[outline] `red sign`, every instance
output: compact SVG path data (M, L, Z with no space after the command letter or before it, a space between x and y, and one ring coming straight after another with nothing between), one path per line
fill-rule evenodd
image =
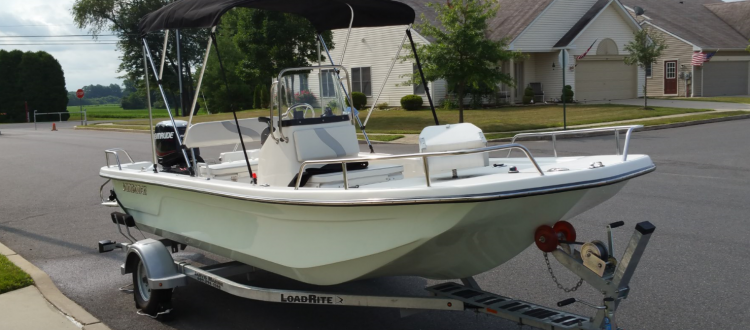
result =
M82 99L84 96L84 90L82 89L78 89L76 92L76 94L77 98Z

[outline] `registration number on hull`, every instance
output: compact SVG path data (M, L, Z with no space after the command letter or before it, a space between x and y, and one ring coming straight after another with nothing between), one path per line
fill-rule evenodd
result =
M147 195L147 187L144 185L128 183L123 183L123 191L136 194Z

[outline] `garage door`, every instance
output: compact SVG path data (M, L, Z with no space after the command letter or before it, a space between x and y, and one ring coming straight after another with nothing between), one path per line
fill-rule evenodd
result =
M709 62L704 64L703 73L704 96L744 95L748 94L748 62Z
M579 61L576 67L576 74L575 99L579 101L605 100L628 99L637 97L636 87L637 83L637 71L635 66L627 66L622 60L612 61L592 61Z

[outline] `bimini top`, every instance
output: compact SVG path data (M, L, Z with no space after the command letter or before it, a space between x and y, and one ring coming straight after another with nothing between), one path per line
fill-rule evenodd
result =
M304 17L311 22L318 32L349 27L352 12L347 4L351 6L354 12L354 20L351 27L369 27L412 24L415 18L415 12L410 6L403 3L389 0L347 0L343 1L333 0L180 0L172 3L144 16L139 23L139 30L142 35L155 31L167 29L190 28L208 28L217 25L221 16L229 10L235 7L243 7L275 11L294 14Z

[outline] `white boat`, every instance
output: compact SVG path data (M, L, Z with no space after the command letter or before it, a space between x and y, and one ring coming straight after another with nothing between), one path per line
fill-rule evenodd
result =
M391 155L360 152L356 129L358 113L342 106L348 97L344 83L349 81L346 68L336 65L322 65L282 70L271 91L273 104L269 117L195 124L163 123L155 136L160 157L151 161L125 162L123 149L107 150L108 164L100 169L99 175L112 181L117 202L141 230L294 279L317 285L330 285L361 279L384 276L405 275L439 279L467 278L490 270L513 258L535 241L535 229L572 218L614 196L631 179L656 169L648 155L628 155L631 133L640 125L585 130L594 131L626 132L624 148L611 155L564 157L534 157L524 146L515 143L488 147L482 131L472 124L438 125L427 127L421 132L419 150L407 155ZM334 70L339 70L341 84L334 84L336 95L302 103L293 101L293 90L299 90L291 76L323 77ZM220 163L206 164L195 153L196 149L229 144L240 144L243 150L223 152ZM141 23L143 33L174 25L157 21L170 15L158 15ZM565 131L527 134L554 137L582 131ZM244 142L263 141L261 149L245 151ZM496 153L515 151L517 158ZM353 1L357 2L390 3L391 1ZM186 127L183 139L178 127ZM158 68L150 61L154 74ZM110 165L113 154L117 160Z

